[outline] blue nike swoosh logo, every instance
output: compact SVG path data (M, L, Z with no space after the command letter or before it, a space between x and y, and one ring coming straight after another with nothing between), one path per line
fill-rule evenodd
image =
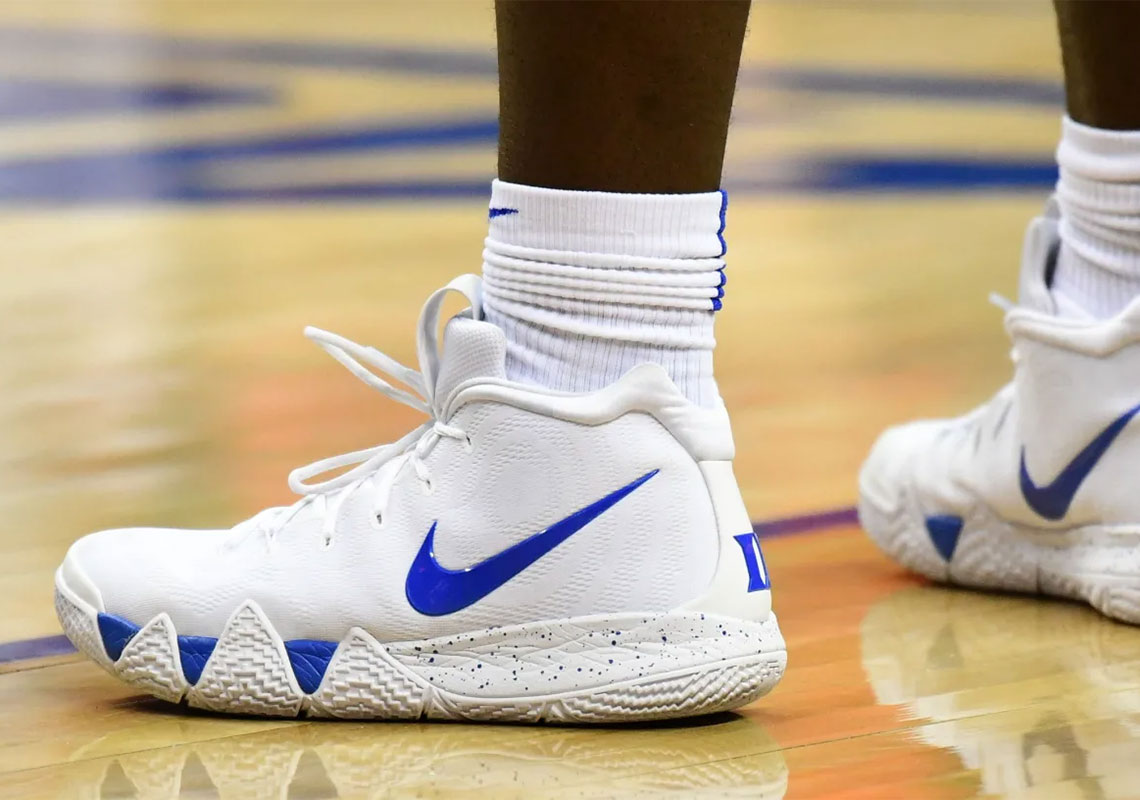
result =
M483 598L521 572L657 474L655 469L543 530L473 566L460 570L452 570L442 567L436 560L434 553L434 539L437 523L433 523L409 570L405 586L406 596L411 606L420 613L431 616L447 615L463 609Z
M1021 452L1020 471L1020 487L1027 504L1041 517L1051 520L1060 520L1066 515L1078 489L1120 433L1140 410L1140 404L1120 416L1087 445L1061 472L1053 482L1039 488L1030 477L1026 466L1024 445Z

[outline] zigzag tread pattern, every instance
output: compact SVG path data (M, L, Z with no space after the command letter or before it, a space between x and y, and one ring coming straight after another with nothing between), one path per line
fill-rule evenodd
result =
M1132 623L1140 623L1140 585L1131 577L1140 566L1140 557L1132 540L1110 545L1111 538L1120 538L1118 533L1097 541L1094 527L1073 529L1064 534L1069 540L1057 543L1057 531L1046 531L1004 521L983 506L976 506L967 514L963 531L951 562L947 565L933 550L921 516L904 493L897 511L887 514L865 495L860 498L859 515L862 526L880 549L906 567L938 581L990 589L1049 595L1083 600L1110 617ZM1074 557L1074 553L1085 554L1095 550L1103 561L1096 568L1080 570L1076 565L1087 561L1082 557Z
M579 721L593 721L602 722L619 718L645 720L686 715L712 713L742 706L757 699L772 689L782 674L786 658L780 654L667 679L636 684L612 691L602 691L589 696L569 698L561 701L570 718Z
M295 716L300 710L303 698L293 687L286 658L275 634L271 634L251 604L246 604L231 617L196 686L188 692L190 705L211 710L277 716Z
M106 670L115 675L115 669L106 654L98 632L95 617L82 609L69 599L63 592L56 588L54 596L55 609L60 623L68 637L78 650L86 655Z
M127 645L116 664L116 670L119 677L131 685L169 702L179 702L188 686L182 677L175 645L171 645L174 638L173 627L164 613L150 621Z
M187 698L191 705L217 711L296 717L305 707L312 716L357 719L412 719L421 718L527 722L579 722L594 723L657 719L716 712L744 705L767 693L780 678L787 658L782 649L726 662L704 664L663 679L647 675L645 679L611 688L600 686L563 697L474 697L441 690L422 680L413 679L377 641L357 630L350 633L338 648L318 691L306 699L293 684L280 638L257 609L248 603L232 616L197 685L188 689ZM169 700L175 700L186 690L171 642L176 634L165 614L153 619L134 639L111 670L134 685ZM94 617L57 593L57 606L66 632L76 644L98 642Z
M321 685L310 700L310 712L317 716L331 716L355 719L377 718L392 719L416 719L423 711L425 690L391 663L390 659L375 642L354 632L342 643L329 666Z

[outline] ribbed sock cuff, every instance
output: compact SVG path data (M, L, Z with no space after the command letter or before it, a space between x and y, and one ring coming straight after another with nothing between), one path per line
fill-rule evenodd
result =
M724 217L728 199L723 192L676 195L636 194L558 190L494 181L489 211L489 231L483 256L484 308L488 320L500 326L507 335L507 371L510 378L578 392L603 388L640 363L653 362L663 366L681 390L695 403L712 406L719 397L712 377L713 321L724 294Z
M560 190L522 185L494 180L489 214L491 238L515 246L539 249L667 259L698 259L723 257L726 249L723 236L727 195L722 191L692 194L637 194Z
M1118 131L1093 128L1064 117L1062 125L1062 138L1057 151L1060 178L1057 185L1057 199L1061 214L1059 228L1061 247L1054 287L1056 293L1097 318L1111 317L1130 303L1140 292L1140 131Z

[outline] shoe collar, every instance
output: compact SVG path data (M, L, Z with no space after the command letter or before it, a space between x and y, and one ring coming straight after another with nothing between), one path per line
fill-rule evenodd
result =
M1018 307L1053 316L1058 313L1057 301L1050 289L1060 249L1059 224L1059 209L1055 196L1050 196L1042 215L1032 220L1027 229L1022 252L1022 259L1019 282Z
M1140 341L1140 296L1111 320L1098 320L1090 317L1081 310L1065 307L1066 301L1052 292L1051 285L1061 245L1059 229L1060 213L1055 196L1051 195L1042 214L1030 223L1025 238L1019 284L1018 304L1008 310L1005 321L1007 330L1014 339L1029 338L1066 349L1099 356L1114 352L1121 347Z

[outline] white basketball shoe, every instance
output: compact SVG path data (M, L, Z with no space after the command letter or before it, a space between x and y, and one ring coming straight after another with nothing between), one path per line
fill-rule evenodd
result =
M291 507L269 509L229 531L126 529L95 533L74 544L56 575L58 615L68 636L82 651L118 677L161 698L211 710L257 714L412 719L422 717L500 720L602 722L674 717L713 712L748 704L775 686L786 664L785 647L771 608L767 571L732 472L733 444L726 411L692 406L657 365L642 365L602 391L569 395L504 379L504 333L480 319L479 278L465 275L430 296L417 334L421 373L333 334L309 328L306 333L370 387L428 413L430 420L397 442L317 462L290 475L290 485L304 496ZM442 299L452 289L466 295L472 308L447 324L441 359L435 333ZM416 392L402 390L379 378L368 367L379 368ZM326 472L354 465L322 483L305 483Z
M865 529L885 552L909 568L937 580L979 587L1037 593L1084 600L1112 618L1140 624L1140 418L1140 298L1112 320L1102 321L1074 319L1074 311L1058 315L1058 301L1046 285L1059 245L1056 210L1051 208L1029 226L1023 259L1019 306L1008 308L1005 325L1013 341L1014 379L987 404L964 417L947 421L922 421L890 429L876 443L860 474L860 518Z

